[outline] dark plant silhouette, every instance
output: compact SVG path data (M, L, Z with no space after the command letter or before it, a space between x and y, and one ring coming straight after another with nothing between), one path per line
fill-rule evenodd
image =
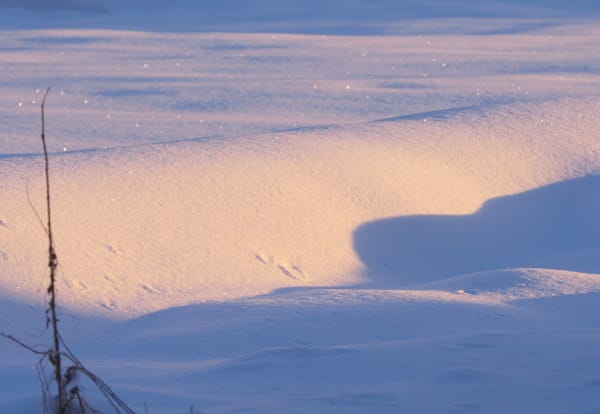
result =
M47 290L49 297L48 305L46 311L46 327L52 329L52 347L47 350L38 350L11 335L0 332L0 336L10 340L31 352L41 356L36 366L42 389L44 414L95 414L100 412L89 405L84 398L78 378L82 375L90 380L106 398L117 414L136 414L133 410L111 390L109 386L89 370L85 368L78 358L72 353L60 334L57 311L56 271L58 264L58 260L54 245L52 225L49 166L49 159L45 136L45 104L50 88L47 87L41 105L41 136L45 166L47 223L44 228L48 238L48 265L50 269L50 283ZM48 376L45 371L45 366L49 363L53 370L52 376ZM53 380L56 385L56 397L52 398L51 386ZM65 361L70 365L63 370Z

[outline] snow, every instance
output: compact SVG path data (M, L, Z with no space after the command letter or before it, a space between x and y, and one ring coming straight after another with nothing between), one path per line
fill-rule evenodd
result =
M0 330L44 350L50 343L44 317L48 279L46 235L38 217L44 214L44 178L40 144L39 105L46 86L51 86L46 115L51 167L54 230L59 263L58 295L63 336L77 356L139 413L412 413L586 413L600 410L598 297L600 293L599 188L600 67L598 6L594 1L378 1L289 1L163 2L29 0L0 3L0 123ZM41 413L41 397L33 354L4 339L0 343L0 413ZM112 412L91 384L84 384L85 394L96 407Z

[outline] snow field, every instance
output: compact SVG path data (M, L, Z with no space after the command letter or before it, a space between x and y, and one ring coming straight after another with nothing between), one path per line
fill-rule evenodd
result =
M426 33L380 36L345 36L267 33L166 33L93 29L4 30L0 43L0 72L2 76L0 154L0 329L41 347L48 343L42 314L46 284L45 233L35 214L43 215L43 169L39 150L39 100L46 85L53 86L47 112L52 174L55 233L59 258L61 321L66 339L78 356L139 412L162 413L353 413L594 412L598 410L598 293L600 289L598 228L600 149L596 135L600 125L598 28L591 22L527 19L412 21L408 26L427 28ZM0 344L0 412L31 413L40 408L34 356L3 340ZM103 402L86 383L86 393L101 408ZM458 28L454 34L438 34L441 26Z

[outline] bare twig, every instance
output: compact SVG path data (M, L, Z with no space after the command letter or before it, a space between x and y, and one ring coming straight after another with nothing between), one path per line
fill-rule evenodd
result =
M129 406L113 392L111 388L92 372L87 369L71 351L60 334L58 327L58 319L56 309L56 271L58 264L57 256L55 250L52 230L49 167L49 160L45 137L45 103L50 87L45 92L41 105L41 136L45 165L46 198L47 216L47 226L45 226L32 204L27 190L28 200L46 233L48 237L48 265L50 269L50 284L47 291L50 297L46 311L46 327L51 326L53 335L53 347L44 351L36 349L11 335L0 332L0 336L12 341L30 352L41 356L36 365L38 375L42 387L43 401L43 409L45 414L67 414L71 412L71 406L75 404L81 413L102 414L88 405L82 395L80 386L73 382L73 375L79 372L86 376L98 389L109 402L117 414L136 414ZM57 385L57 407L53 408L50 389L52 381L44 369L47 361L54 367L53 379ZM62 371L62 360L72 363L74 365L67 369L64 377ZM61 345L65 350L61 352Z
M71 351L59 334L60 340L66 351L62 355L72 362L74 366L72 368L86 376L91 381L92 381L112 406L116 413L120 413L123 412L127 414L135 414L135 412L105 383L98 377L86 368L85 368L81 362Z
M38 376L42 389L42 393L44 413L51 414L50 391L49 381L45 372L44 368L44 364L46 357L40 359L36 365Z
M31 199L29 191L29 180L27 180L26 183L26 196L28 204L32 210L38 221L40 225L46 234L48 234L48 231L40 215L34 205Z
M48 288L48 293L50 297L48 312L50 318L46 321L52 326L53 336L53 348L49 357L51 362L55 369L55 380L57 384L58 393L57 396L58 400L59 414L65 414L65 407L63 404L63 398L62 375L60 345L58 326L58 319L56 309L56 269L58 265L57 256L54 247L54 243L52 230L50 188L49 167L49 160L45 136L45 104L50 88L47 88L41 103L41 137L43 148L45 164L46 197L47 219L48 251L50 274L50 284Z
M41 351L34 348L26 344L20 340L15 337L11 335L0 332L0 336L1 336L14 342L26 349L35 354L42 355L47 355L49 351Z

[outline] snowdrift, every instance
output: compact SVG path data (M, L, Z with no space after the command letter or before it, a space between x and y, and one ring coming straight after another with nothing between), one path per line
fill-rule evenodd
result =
M49 342L44 324L47 281L42 158L39 147L39 102L46 85L54 87L47 103L47 137L50 143L54 227L59 263L60 321L63 335L75 353L138 411L156 414L191 413L467 413L598 412L598 318L600 287L598 227L600 164L599 148L600 72L598 6L587 1L346 1L207 1L137 2L16 0L0 3L0 69L3 91L0 102L0 329L44 350ZM41 405L34 355L8 341L0 341L0 412L39 413ZM86 397L98 408L111 412L90 384L83 385Z
M276 289L304 286L407 286L462 274L517 267L543 267L593 273L598 271L595 211L599 204L596 154L600 149L595 136L598 102L591 100L572 100L477 108L439 118L425 116L319 130L269 134L228 142L197 142L62 154L52 156L57 246L61 259L62 303L72 309L122 319L165 308L203 301L227 300L269 293ZM2 217L3 290L26 301L37 301L44 288L44 233L34 213L43 205L41 158L13 156L2 160L4 194Z

